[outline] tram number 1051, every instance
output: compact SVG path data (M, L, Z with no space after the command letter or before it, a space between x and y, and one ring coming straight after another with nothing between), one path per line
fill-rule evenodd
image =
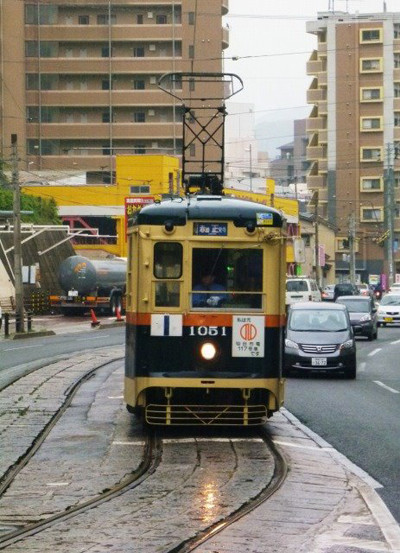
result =
M220 327L216 326L190 326L189 336L226 336L226 327L224 326Z

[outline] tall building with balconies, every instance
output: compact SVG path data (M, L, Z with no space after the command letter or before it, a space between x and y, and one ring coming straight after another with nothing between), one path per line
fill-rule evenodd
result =
M310 188L319 190L318 212L338 228L336 244L336 269L338 280L349 273L349 240L354 239L355 267L359 280L367 280L370 275L391 274L389 250L393 255L392 275L400 271L400 259L396 253L396 245L400 232L400 155L400 84L400 13L351 14L342 12L318 13L318 20L307 22L307 31L316 35L318 42L307 65L307 74L313 77L308 92L308 103L313 105L307 123L308 144L307 157L310 163L308 182ZM389 235L394 239L388 246Z
M11 134L17 134L21 168L31 172L55 171L68 176L72 171L86 174L87 182L106 182L112 178L115 154L159 154L180 155L182 151L182 110L179 100L158 89L158 80L163 74L173 72L221 72L222 52L228 45L228 29L222 26L222 16L228 12L228 0L55 0L2 0L0 4L0 119L0 158L9 159ZM176 89L183 87L177 80Z

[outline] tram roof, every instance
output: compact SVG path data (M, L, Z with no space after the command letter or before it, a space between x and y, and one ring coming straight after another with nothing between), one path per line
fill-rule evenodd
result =
M182 198L173 197L143 207L135 216L134 223L138 224L163 225L167 222L177 226L183 226L190 220L232 221L238 227L244 227L251 223L257 226L265 226L282 227L285 221L284 215L276 209L259 203L225 196L198 195ZM268 218L268 224L264 221Z

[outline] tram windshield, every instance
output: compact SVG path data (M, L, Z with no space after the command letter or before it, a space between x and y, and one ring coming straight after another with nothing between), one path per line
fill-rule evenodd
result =
M262 284L263 250L224 247L220 249L214 248L192 248L192 281L191 304L193 308L234 308L261 309L263 295Z

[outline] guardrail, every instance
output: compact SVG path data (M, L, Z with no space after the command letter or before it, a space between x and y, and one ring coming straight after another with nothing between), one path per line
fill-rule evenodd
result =
M22 322L17 314L8 312L3 314L2 319L2 324L0 328L4 325L4 337L6 338L10 336L10 326L14 325L15 333L21 332ZM32 313L28 311L24 317L24 322L26 321L27 332L30 332L32 329Z

